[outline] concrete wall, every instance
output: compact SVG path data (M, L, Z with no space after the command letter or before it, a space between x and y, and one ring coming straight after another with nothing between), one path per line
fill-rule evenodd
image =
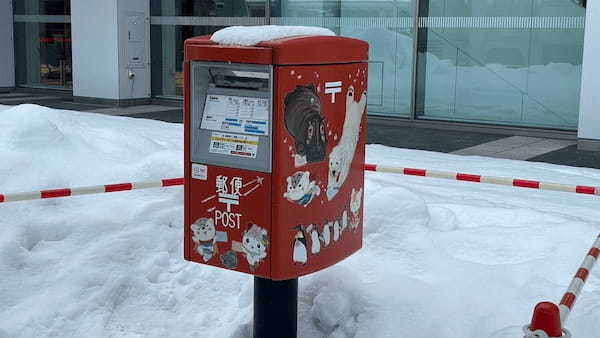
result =
M587 7L584 50L583 61L579 124L578 130L579 148L585 150L591 150L600 151L600 48L600 3L597 1L587 1Z
M14 52L13 20L12 0L0 0L0 46L3 46L0 49L0 91L5 90L8 88L13 88L15 85L15 75Z
M73 77L73 96L113 99L119 99L118 76L117 9L116 0L71 0L71 18Z
M76 98L87 99L113 100L117 103L123 100L150 98L150 73L149 0L71 0L71 9L73 69L73 94ZM143 25L141 30L131 31ZM135 56L137 61L130 61Z

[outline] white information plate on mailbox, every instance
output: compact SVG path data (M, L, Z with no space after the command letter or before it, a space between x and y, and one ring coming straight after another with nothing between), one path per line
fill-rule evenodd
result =
M203 116L201 124L201 128L210 130L241 133L254 135L267 136L269 129L269 103L267 99L251 97L247 97L224 95L208 94L206 97Z

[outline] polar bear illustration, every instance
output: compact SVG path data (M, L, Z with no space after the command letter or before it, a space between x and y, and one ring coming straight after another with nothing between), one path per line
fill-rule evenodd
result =
M360 126L367 102L366 93L363 93L359 101L355 102L355 91L353 86L349 86L347 91L346 102L346 113L341 137L339 143L334 147L329 155L329 169L327 193L328 200L332 200L346 180L355 152L358 141Z
M315 181L310 181L310 172L306 171L298 171L291 176L287 178L287 190L282 196L291 202L296 203L305 207L315 198L313 197L320 195L321 190L318 185L316 185Z

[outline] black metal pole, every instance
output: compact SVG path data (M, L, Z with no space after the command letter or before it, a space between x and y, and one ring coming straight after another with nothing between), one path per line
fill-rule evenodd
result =
M255 277L254 282L254 315L253 338L297 338L297 313L298 291L298 278L282 281L276 281Z

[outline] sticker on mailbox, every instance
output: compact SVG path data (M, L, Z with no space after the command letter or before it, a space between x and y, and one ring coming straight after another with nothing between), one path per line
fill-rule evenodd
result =
M214 153L235 156L250 158L256 158L257 151L259 142L259 138L255 136L251 136L216 132L213 132L211 136L209 150L210 153Z
M207 170L207 166L195 163L192 163L192 178L195 179L203 180L207 180L207 174L208 174Z
M267 99L251 97L240 97L238 96L207 94L201 125L201 128L211 130L241 133L265 136L269 134L268 130L269 126L269 104Z

